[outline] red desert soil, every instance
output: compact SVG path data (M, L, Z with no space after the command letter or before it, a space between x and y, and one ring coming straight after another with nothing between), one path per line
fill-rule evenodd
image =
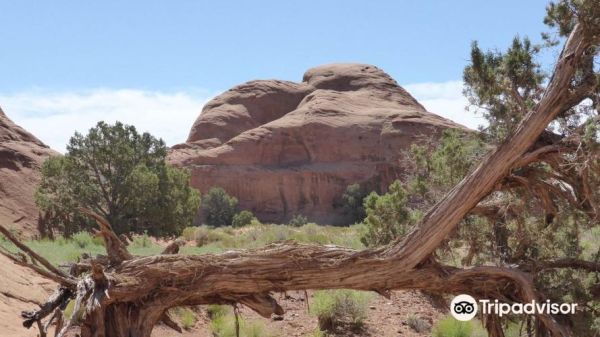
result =
M56 287L55 283L36 274L28 269L17 265L4 256L0 255L0 336L5 337L33 337L38 336L38 330L35 326L28 330L23 327L20 315L21 311L35 309L48 298L48 295L52 293Z

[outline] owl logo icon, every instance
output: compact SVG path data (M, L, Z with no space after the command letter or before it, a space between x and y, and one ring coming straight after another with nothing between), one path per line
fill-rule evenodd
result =
M478 307L475 299L469 295L463 294L455 297L452 301L450 305L450 311L452 316L456 319L460 321L468 321L472 319L476 316Z

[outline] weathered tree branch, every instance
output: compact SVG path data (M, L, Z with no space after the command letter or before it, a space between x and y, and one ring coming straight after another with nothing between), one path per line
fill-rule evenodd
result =
M11 232L4 227L0 225L0 233L1 233L21 250L31 257L32 261L36 261L43 265L47 270L63 278L67 279L70 277L63 272L54 266L48 261L44 258L19 241Z
M577 24L567 40L555 67L553 75L540 101L535 108L525 116L510 137L482 161L473 172L466 177L429 211L424 217L421 223L417 226L407 235L399 239L386 249L385 255L393 258L406 269L413 268L426 259L452 232L468 212L493 190L495 185L506 176L514 165L535 142L551 121L571 107L566 104L569 99L570 85L582 57L591 45L590 41L586 39L584 29Z
M100 228L99 234L104 238L106 245L106 250L110 260L111 264L116 265L120 264L123 261L133 258L133 255L128 252L126 247L119 237L115 234L107 220L100 216L96 213L88 209L84 208L80 208L81 212L91 217L96 221Z

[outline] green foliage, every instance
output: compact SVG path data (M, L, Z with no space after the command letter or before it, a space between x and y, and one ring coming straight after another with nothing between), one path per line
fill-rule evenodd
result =
M361 240L366 246L375 246L387 244L397 237L405 235L408 230L414 223L415 217L415 213L407 206L408 196L406 191L402 186L401 182L398 180L391 184L387 193L380 196L377 193L373 192L366 197L364 201L364 206L367 214L364 222L366 226L367 231Z
M465 322L459 321L451 317L449 317L440 321L434 326L433 331L433 337L471 337L473 330L473 323L470 321Z
M73 242L80 248L85 248L93 244L94 243L91 235L87 232L78 232L72 236Z
M75 308L76 299L71 299L67 304L67 305L64 310L63 315L63 316L68 318L70 319L72 315ZM81 307L76 316L78 318L76 319L80 319L84 316L85 308Z
M235 324L235 317L231 308L232 307L221 305L211 305L206 309L211 320L210 326L213 336L218 337L236 337ZM245 320L240 317L239 319L240 331L240 337L272 337L279 336L274 332L269 330L262 321L254 320Z
M511 46L504 54L495 51L483 52L475 41L471 46L471 64L465 68L463 79L465 83L465 93L470 103L481 111L489 124L486 133L495 141L499 141L505 138L508 134L524 116L527 111L539 101L541 85L545 78L539 64L533 61L540 48L533 45L528 38L521 39L516 36Z
M225 305L216 305L212 304L214 305L208 305L207 307L207 311L208 317L212 320L218 317L227 315L230 311L230 307Z
M145 234L134 236L133 240L132 244L131 242L132 247L139 248L146 248L151 246L152 244L150 238L147 233L143 233Z
M311 314L316 315L318 319L321 330L329 331L342 324L350 324L351 328L356 329L361 329L367 314L368 304L373 299L373 294L365 292L350 290L327 290L325 291L318 291L314 294L310 308Z
M229 226L232 224L233 218L237 211L238 203L237 199L227 194L223 188L215 187L210 189L208 193L203 196L201 207L202 214L207 225L215 227Z
M251 224L253 220L256 220L256 218L252 212L245 210L244 210L234 215L232 222L232 226L235 227L241 227L246 226Z
M368 195L365 188L364 188L359 184L352 184L347 187L342 197L342 206L351 219L351 223L356 223L360 222L365 218L366 214L363 202L364 198Z
M177 317L178 317L182 328L186 330L188 330L194 327L197 321L197 317L193 310L187 307L178 307L174 309L172 309Z
M231 235L222 229L218 230L213 230L206 226L201 226L196 228L193 238L197 247L201 247L214 242L221 242L227 244L233 241L235 239Z
M308 219L307 217L302 215L303 214L297 214L293 216L288 223L288 225L295 227L300 227L305 225L309 223Z
M597 0L561 0L557 1L552 1L547 7L547 14L543 22L550 27L556 28L559 35L563 37L568 36L573 29L576 23L580 22L586 26L589 34L600 33L600 7ZM549 40L549 34L544 34L545 38Z
M285 225L263 224L253 220L250 225L242 228L228 227L211 228L206 226L190 227L184 230L182 236L186 241L195 241L196 247L187 246L182 248L182 252L191 254L195 253L218 252L230 249L242 249L262 247L270 243L291 240L307 243L332 244L361 250L365 246L360 242L360 238L365 231L363 225L354 225L350 227L322 226L310 223L300 227L293 227Z
M50 157L42 166L42 180L36 193L36 204L50 216L47 221L50 227L58 230L69 236L75 232L89 227L91 223L77 211L77 207L86 207L106 217L117 233L135 232L140 233L146 231L153 236L172 235L180 232L186 225L190 224L199 204L199 193L189 186L189 172L166 165L166 147L163 141L155 138L147 133L139 134L135 128L118 122L113 126L100 121L86 136L77 133L70 139L65 156Z

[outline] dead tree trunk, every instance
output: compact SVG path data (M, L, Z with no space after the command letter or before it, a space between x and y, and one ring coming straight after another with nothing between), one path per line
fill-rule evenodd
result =
M274 313L280 314L284 311L271 296L270 292L311 289L346 288L375 291L385 295L389 289L417 289L439 294L452 293L467 293L476 297L495 298L508 301L529 301L538 298L530 276L516 269L489 267L462 269L438 265L428 260L432 253L456 228L460 221L507 176L516 163L522 160L549 123L572 105L570 86L582 56L592 44L578 24L568 39L556 65L554 74L540 103L527 114L512 136L483 160L479 166L429 211L421 222L406 236L386 247L357 251L336 247L288 243L274 244L258 250L230 252L197 256L163 255L144 257L132 257L104 220L92 214L100 224L100 235L104 236L109 256L108 262L102 265L92 260L87 267L91 274L83 277L69 276L42 262L46 269L24 262L13 255L9 256L16 262L30 265L54 279L76 295L77 309L83 307L86 314L80 325L83 337L149 337L154 325L162 319L169 308L186 305L242 303L266 317ZM549 316L541 314L537 319L552 336L571 336L569 330L561 326ZM77 322L75 314L65 325L61 335ZM38 256L31 256L33 261L46 261ZM44 315L39 313L35 319L42 319Z

